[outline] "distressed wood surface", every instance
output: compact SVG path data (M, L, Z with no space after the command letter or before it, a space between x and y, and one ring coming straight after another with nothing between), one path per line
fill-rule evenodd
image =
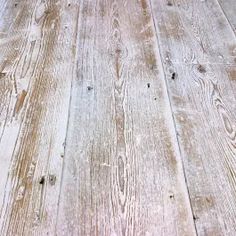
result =
M183 173L182 165L175 132L158 49L157 47L150 9L147 1L96 1L88 0L83 2L81 9L80 29L77 54L77 76L73 82L71 106L62 183L62 189L59 207L57 233L63 235L119 235L195 235L195 229Z
M236 86L235 75L236 41L232 30L217 1L213 0L205 1L186 0L174 1L152 0L152 8L167 82L171 105L174 117L178 139L186 173L188 187L196 226L198 235L236 235L236 224L235 220L236 212L235 189L236 151L236 111L235 92Z
M76 18L78 18L78 1L71 2L73 6L69 7L66 1L45 1L23 0L18 2L12 1L0 1L4 8L1 12L0 29L0 138L0 164L1 168L0 189L0 235L53 235L56 224L56 218L64 151L64 143L66 135L71 85L74 64L76 31Z
M157 236L236 235L236 171L236 69L235 4L233 0L135 0L95 0L0 0L0 211L0 235L6 236L25 235L110 235L114 236L133 235Z

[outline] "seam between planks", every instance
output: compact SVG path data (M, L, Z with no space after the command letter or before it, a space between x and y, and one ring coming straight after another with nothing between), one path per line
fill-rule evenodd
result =
M181 165L184 177L185 184L188 196L189 203L192 216L192 220L194 225L195 230L195 234L198 235L196 224L196 223L194 220L194 216L193 209L190 196L190 191L189 193L187 178L184 166L182 154L179 139L177 133L177 128L175 118L173 114L173 107L171 102L170 95L168 88L166 75L163 63L162 58L160 47L159 38L157 32L157 30L153 15L153 10L151 0L148 0L150 7L150 11L152 19L152 23L154 27L155 33L156 42L159 52L160 58L160 62L161 68L163 72L164 82L167 95L170 109L171 111L171 116L172 122L174 126L175 135L175 139L177 143L179 153L180 157Z
M64 142L63 147L64 145L63 156L64 154L63 158L62 169L60 183L60 187L57 208L56 220L55 229L55 235L57 235L58 218L59 214L61 195L62 191L62 187L64 176L65 167L66 151L68 134L68 130L70 122L71 106L72 102L72 92L74 80L74 76L76 76L78 52L79 31L80 25L81 14L83 2L83 0L80 0L77 14L76 25L76 30L74 43L75 47L75 52L73 68L73 73L71 82L70 91L69 105L68 112L66 129L66 133Z
M236 33L234 29L234 27L231 23L228 17L227 16L227 15L224 10L220 2L218 1L220 0L216 0L216 3L218 3L219 7L221 10L229 25L232 32L233 32L235 39L236 37Z

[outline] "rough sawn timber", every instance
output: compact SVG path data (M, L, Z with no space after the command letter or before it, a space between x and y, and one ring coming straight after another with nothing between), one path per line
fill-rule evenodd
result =
M171 112L151 14L149 5L147 1L123 1L119 0L109 1L100 1L85 0L81 7L77 56L77 77L73 80L71 105L64 166L57 230L58 235L188 235L195 235L195 229L187 192L184 175Z
M201 1L189 0L168 1L160 0L151 0L153 13L167 84L172 109L182 157L184 161L184 167L196 226L198 235L235 235L236 229L236 206L235 195L236 184L235 180L236 172L236 101L235 97L236 85L235 75L236 57L236 41L235 36L220 6L216 0ZM173 72L175 75L173 80Z
M49 1L23 0L18 2L12 1L1 1L0 40L0 162L1 169L0 188L0 235L53 235L55 231L62 169L68 117L71 86L75 56L75 46L77 23L79 8L78 1L71 1L71 7L64 1Z

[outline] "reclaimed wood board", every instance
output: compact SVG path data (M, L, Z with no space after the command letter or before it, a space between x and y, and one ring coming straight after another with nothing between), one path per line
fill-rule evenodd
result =
M57 235L157 236L236 235L236 230L236 81L236 41L235 32L236 18L234 12L236 4L233 0L112 0L0 0L0 211L0 236Z
M0 235L53 235L56 227L56 219L61 177L69 107L70 95L75 55L76 23L79 8L77 1L72 2L74 7L69 7L66 1L31 1L23 0L17 3L13 1L6 1L2 13L0 28L1 35L0 48L0 153L1 176L0 181Z
M187 1L183 0L177 1L161 1L152 0L152 8L167 82L171 105L176 125L176 130L186 173L187 183L198 235L234 235L236 228L235 218L236 214L235 188L236 150L235 146L236 138L236 108L235 95L236 84L233 76L235 69L235 57L236 41L232 30L217 1Z
M185 182L181 159L177 143L159 52L156 41L154 27L149 6L146 1L97 1L96 5L92 0L83 2L81 9L80 29L77 52L77 77L73 80L72 91L72 97L64 166L57 233L65 235L99 235L195 235L195 230Z

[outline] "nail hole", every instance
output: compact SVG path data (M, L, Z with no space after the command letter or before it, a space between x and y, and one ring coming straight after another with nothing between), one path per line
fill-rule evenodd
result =
M39 184L44 185L45 181L45 177L43 176L42 176L39 182Z
M171 77L173 81L176 77L176 73L175 72L171 74L173 75Z

